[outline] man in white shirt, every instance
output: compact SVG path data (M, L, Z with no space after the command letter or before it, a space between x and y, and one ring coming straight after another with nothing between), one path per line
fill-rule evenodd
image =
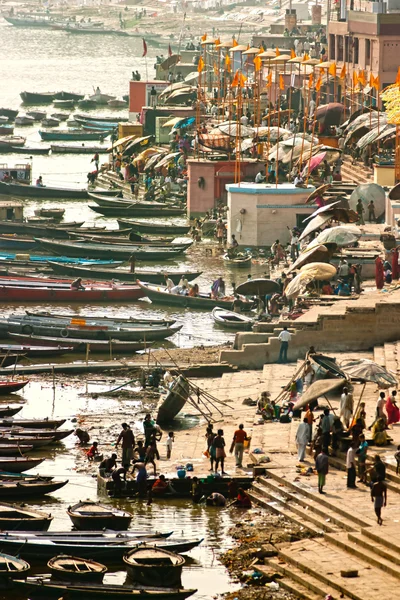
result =
M344 425L348 430L353 411L353 395L349 392L347 387L344 387L340 402L340 414L341 420Z
M241 125L246 126L248 125L248 118L245 114L241 116L240 121Z
M266 178L264 172L260 170L257 174L255 178L255 183L259 184L264 182Z
M349 266L346 260L345 259L341 259L339 263L338 270L337 269L338 274L338 277L347 283L349 276Z
M347 480L347 488L352 489L356 488L356 474L355 461L356 451L355 453L356 444L351 444L347 452L346 458Z
M285 326L284 325L283 331L279 334L278 339L279 339L281 343L279 355L278 362L284 362L284 363L288 362L287 354L288 350L289 343L291 339L291 334L287 331L287 327Z
M300 423L296 433L296 441L298 449L298 459L300 462L304 462L306 449L310 436L310 427L307 418L304 418L302 423Z
M299 238L296 232L292 232L291 237L290 243L291 251L291 258L294 263L299 256L299 249L298 251Z
M166 290L170 293L175 284L174 283L168 276L169 275L165 275L165 282Z
M189 284L187 279L184 274L181 278L178 285L181 287L189 288Z

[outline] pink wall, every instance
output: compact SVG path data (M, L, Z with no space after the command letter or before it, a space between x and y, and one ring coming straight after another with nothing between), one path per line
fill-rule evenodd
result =
M226 185L234 182L235 178L235 161L211 161L202 159L196 160L188 160L188 212L189 216L196 216L204 213L212 209L216 206L218 199L221 199L226 205L227 199ZM260 168L265 166L262 161L248 160L240 162L241 172L241 180L248 178L253 181ZM204 180L204 187L199 187L198 180L201 176Z

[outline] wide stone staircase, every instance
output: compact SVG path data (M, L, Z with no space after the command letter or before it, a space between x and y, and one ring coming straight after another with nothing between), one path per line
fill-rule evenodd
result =
M284 469L271 465L264 476L257 478L249 492L253 501L271 511L308 530L314 537L292 543L275 546L276 554L264 560L265 565L256 565L255 569L275 579L281 587L306 600L321 600L329 594L335 599L369 600L373 597L379 597L385 600L399 599L400 561L400 523L396 524L400 496L400 476L396 475L394 464L387 462L388 507L384 508L384 527L377 527L368 488L362 486L355 490L348 490L344 488L345 455L340 453L335 457L329 457L330 469L327 479L327 493L323 495L316 493L316 476L307 477L299 476L294 467Z

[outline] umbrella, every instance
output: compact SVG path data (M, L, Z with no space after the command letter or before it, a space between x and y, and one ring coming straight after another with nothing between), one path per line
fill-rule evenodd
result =
M181 56L177 54L175 54L166 58L160 65L160 69L164 71L168 70L179 62L181 58Z
M349 377L362 380L365 382L372 382L377 384L381 388L387 388L398 385L397 379L383 367L368 359L348 359L343 361L340 365L342 369Z
M340 203L340 201L336 201L319 208L310 215L303 220L303 223L309 220L314 218L322 213L331 211L334 207Z
M126 136L117 140L108 148L107 147L107 152L108 152L117 147L124 144L129 141L135 138L137 136L133 135L128 135L130 136Z
M392 200L399 200L400 198L400 183L398 183L391 189L388 195L389 199Z
M218 129L223 133L232 137L236 137L240 134L240 137L252 137L254 134L254 130L252 127L241 125L235 122L229 122L218 125Z
M186 77L184 79L185 82L188 83L195 81L197 82L199 78L199 74L197 71L193 71L186 75ZM211 72L210 70L206 70L202 71L202 77L207 74Z
M181 118L173 125L173 129L182 129L191 126L195 121L195 117L183 117L185 118Z
M151 148L147 148L134 158L133 163L136 164L141 163L139 162L145 161L149 158L155 154L159 155L160 154L159 149Z
M325 126L339 125L341 121L343 115L345 111L344 105L340 103L330 103L328 104L319 106L316 110L315 115L316 120L324 122Z
M260 296L275 293L280 291L280 286L276 281L268 279L251 279L243 283L236 287L236 292L240 294L247 295L251 295Z
M243 52L243 55L256 55L260 53L260 48L252 47L247 50Z
M310 173L315 169L322 163L326 156L326 152L322 152L317 154L311 158L309 164L307 164L303 170L302 174L303 178L309 171Z
M305 392L302 396L300 400L295 404L294 409L295 410L301 409L311 402L318 399L319 397L324 396L330 392L336 390L347 383L346 379L340 378L336 378L334 379L324 379L318 380L311 384L309 388Z
M308 250L306 250L300 254L296 261L290 267L287 272L288 273L295 271L300 268L306 264L314 262L328 262L330 258L331 252L326 246L322 244Z
M299 237L299 241L321 228L322 226L331 220L333 216L332 212L325 212L325 213L318 215L311 220L307 225Z
M127 145L124 151L124 153L136 147L137 146L146 147L149 145L150 141L153 141L154 137L155 136L150 135L149 136L139 137L141 138L136 138Z
M334 266L327 263L308 263L301 268L300 272L288 285L285 290L285 294L288 299L297 297L306 287L311 281L316 280L324 281L329 280L336 274L336 269Z
M345 225L324 229L317 237L309 246L309 247L327 243L334 243L341 247L345 247L354 243L360 238L362 234L361 230L357 227Z
M318 197L322 197L325 192L330 188L331 188L332 184L328 183L329 184L324 184L317 188L307 197L306 202L307 204L311 203L311 201Z
M382 126L380 122L379 124L368 132L357 141L356 145L361 150L365 147L372 143L377 141L378 137L384 136L385 132L391 133L395 131L395 126L386 124Z
M179 153L181 152L174 152L176 153L172 153L168 154L159 160L155 166L155 168L160 168L163 166L167 165L167 164L181 154Z
M162 127L173 127L174 125L182 120L182 117L174 117L170 119L167 122L162 125Z
M289 130L283 127L265 127L261 126L254 128L254 135L261 137L266 137L269 135L269 140L276 140L284 135L288 134L293 135Z
M144 171L147 171L155 165L161 158L164 154L164 152L160 153L158 153L150 157L146 162L144 167Z
M159 99L160 98L176 90L186 88L190 88L191 86L186 83L182 81L181 82L177 82L172 84L168 86L163 90L161 92L159 95Z
M174 102L177 103L182 103L186 100L183 99L189 99L192 95L196 94L196 88L192 87L194 88L188 88L181 90L176 90L169 94L168 98L166 98L165 103L173 104Z
M358 200L361 199L365 212L367 212L368 203L373 200L375 207L375 214L378 219L385 211L385 190L379 184L373 183L368 183L357 186L350 196L349 204L351 209L356 210Z

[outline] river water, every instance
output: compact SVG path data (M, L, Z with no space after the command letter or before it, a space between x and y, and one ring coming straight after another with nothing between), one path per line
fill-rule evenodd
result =
M127 93L131 71L136 69L146 78L146 61L141 56L142 42L136 39L95 36L70 36L60 31L20 29L14 28L0 20L0 106L16 108L20 103L19 92L24 91L42 91L65 90L90 94L95 86L99 86L103 92L120 96ZM157 501L151 506L137 501L127 502L123 505L135 514L133 528L150 527L161 530L173 530L178 537L204 537L202 545L190 553L190 565L184 569L183 586L200 590L192 598L211 598L216 594L235 588L225 569L218 561L218 554L230 547L231 539L227 532L235 518L235 510L222 510L194 505L187 500L173 502ZM4 399L4 403L24 402L24 407L20 416L26 418L52 416L70 418L85 412L107 412L116 416L121 408L117 399L90 399L81 393L100 391L99 384L87 380L70 382L65 378L64 384L57 383L57 390L53 390L52 383L43 379L32 380L21 393ZM53 475L58 479L69 479L69 484L58 492L32 505L55 515L51 530L70 529L71 524L65 512L68 505L85 498L97 499L96 482L92 476L76 470L76 457L83 451L75 444L76 438L70 436L54 450L34 453L48 457L40 469L41 474ZM30 310L56 310L153 317L172 316L184 324L183 331L172 338L171 343L178 346L190 347L196 345L222 343L233 339L232 335L216 328L206 312L161 308L143 301L128 305L96 306L29 306ZM51 156L34 156L32 163L34 180L40 173L47 185L78 187L86 185L86 175L91 168L89 155L55 155ZM247 273L226 272L221 257L203 257L197 252L195 257L188 256L169 265L174 269L204 270L199 282L200 289L207 289L214 278L223 274L229 286L234 281L238 283L247 277ZM99 217L89 209L85 201L28 201L24 202L26 215L31 215L37 206L61 206L66 209L65 220L85 220L86 224L105 224L110 227L116 227L116 222ZM14 131L27 137L27 144L40 143L36 125ZM11 165L29 160L27 155L6 155L0 157L1 162ZM154 77L153 62L157 51L149 45L147 72L150 78ZM6 305L0 307L3 314L24 311L28 306ZM124 573L110 573L105 581L123 583ZM140 264L141 268L165 268L165 264ZM0 592L0 598L9 600L12 594ZM57 111L50 106L47 110L49 114ZM64 427L74 427L69 420Z

